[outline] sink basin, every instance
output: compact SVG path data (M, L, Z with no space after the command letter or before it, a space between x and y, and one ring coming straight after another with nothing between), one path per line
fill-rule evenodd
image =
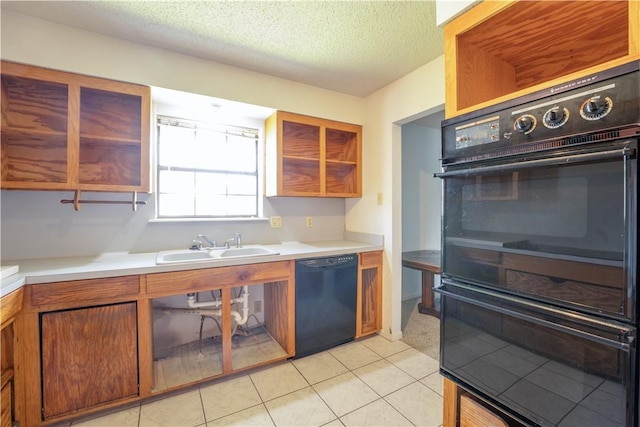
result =
M238 248L231 248L223 250L220 254L219 257L223 258L238 257L256 256L269 255L277 255L278 253L262 247L242 247Z
M158 252L156 259L156 264L163 264L186 263L195 262L212 261L224 259L243 258L258 256L278 255L279 253L263 247L257 246L248 246L237 248L220 248L200 250L184 250L164 251Z
M178 250L176 251L169 251L159 252L156 258L156 264L181 263L185 262L204 261L210 261L213 259L212 255L210 251L194 250Z

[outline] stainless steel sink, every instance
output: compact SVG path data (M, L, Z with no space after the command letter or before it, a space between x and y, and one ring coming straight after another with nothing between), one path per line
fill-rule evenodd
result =
M219 248L195 250L184 250L164 251L158 252L156 259L156 265L166 264L201 262L208 262L225 259L254 257L276 255L280 253L260 246L247 246L238 248Z

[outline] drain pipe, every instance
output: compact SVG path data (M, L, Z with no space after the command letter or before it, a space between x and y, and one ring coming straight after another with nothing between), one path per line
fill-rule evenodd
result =
M241 296L235 299L232 299L232 303L236 302L237 303L242 303L242 310L243 314L241 315L236 311L232 311L232 316L235 318L237 325L244 325L248 320L248 315L249 311L248 304L248 297L249 295L248 290L248 286L244 285L242 288Z
M208 301L200 302L197 299L197 293L188 293L187 296L187 302L190 308L214 307L219 307L222 305L222 301L217 299L212 301Z
M242 304L242 315L237 311L232 311L231 314L238 325L244 325L248 320L248 315L249 311L248 304L248 286L242 286L241 296L231 299L231 303L234 304L238 303ZM187 296L187 302L190 308L199 309L205 307L219 307L223 304L221 300L198 302L196 293L189 293ZM203 311L216 312L220 314L210 314L221 318L221 309L216 310L201 310Z
M193 308L195 309L187 308L161 307L154 307L153 309L154 311L166 314L173 315L183 314L188 315L200 315L220 317L222 316L222 309L207 309Z

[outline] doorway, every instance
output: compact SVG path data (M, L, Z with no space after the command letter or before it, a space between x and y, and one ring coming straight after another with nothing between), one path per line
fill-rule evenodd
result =
M442 110L405 124L401 126L402 138L402 251L429 250L440 250L441 244L441 181L432 175L440 170L441 144L441 121L445 118ZM422 291L420 271L402 267L402 294L401 325L403 340L434 358L438 359L439 343L439 320L435 317L419 313L416 306L421 300ZM440 277L436 276L436 284Z

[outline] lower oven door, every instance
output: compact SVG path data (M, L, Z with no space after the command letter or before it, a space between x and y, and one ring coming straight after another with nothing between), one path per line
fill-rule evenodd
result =
M444 281L438 290L441 294L441 372L461 386L526 424L546 426L636 426L637 397L635 341L636 329L630 324L600 319L484 289Z

